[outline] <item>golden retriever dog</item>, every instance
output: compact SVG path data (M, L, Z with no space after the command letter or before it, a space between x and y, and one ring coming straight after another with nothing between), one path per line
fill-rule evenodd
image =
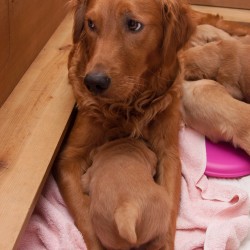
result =
M68 66L69 70L69 81L72 87L79 110L72 129L56 162L56 177L63 197L74 219L76 225L83 235L88 249L93 250L103 249L94 232L89 212L90 197L82 192L81 177L91 165L89 155L92 150L111 140L125 137L140 138L146 141L156 154L158 161L155 179L167 192L169 201L168 215L170 219L167 226L166 243L164 249L174 249L174 242L180 195L181 167L179 156L178 136L181 117L180 110L180 94L181 76L177 53L186 44L193 32L195 27L194 23L199 24L207 22L215 26L224 26L226 30L230 28L237 34L246 34L246 27L240 29L216 16L202 14L191 11L185 0L70 0L75 9L73 33L73 46L69 56Z
M185 44L193 32L194 28L188 4L184 1L166 0L115 0L73 0L75 8L73 35L73 46L69 58L69 79L77 102L78 112L74 125L56 164L58 185L78 228L82 233L88 249L102 249L102 246L98 240L92 226L89 211L90 200L88 195L83 194L81 186L81 177L91 164L89 155L92 150L110 140L125 137L141 138L147 141L157 156L158 162L155 180L167 191L169 202L168 214L169 218L165 249L174 249L174 242L176 227L176 222L180 197L181 165L179 157L179 150L178 137L180 122L180 85L181 81L177 53Z
M233 97L240 100L243 100L249 103L250 101L250 45L244 44L234 38L229 40L223 40L216 42L211 42L203 46L199 46L188 49L181 54L180 59L183 65L183 72L185 80L213 79L222 84Z
M92 165L83 176L82 181L83 187L85 192L90 194L90 216L95 231L103 246L109 249L114 249L125 250L133 248L143 247L143 249L163 249L167 241L168 224L169 220L169 200L167 197L167 193L164 188L154 182L153 177L156 171L157 158L153 151L149 149L143 141L136 139L128 138L124 138L108 142L98 148L92 159Z

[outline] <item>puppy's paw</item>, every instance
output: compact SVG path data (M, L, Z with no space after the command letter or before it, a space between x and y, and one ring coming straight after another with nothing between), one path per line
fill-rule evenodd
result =
M185 53L185 52L179 56L179 61L181 66L181 70L184 80L190 81L194 81L198 80L203 79L205 78L203 73L202 71L196 63L196 62L186 55L189 55Z
M205 74L203 72L198 66L197 64L190 62L185 62L183 69L183 74L184 80L190 81L194 81L199 80L206 78Z
M187 64L185 69L184 67L183 75L185 80L189 81L193 81L200 80L206 78L202 71L195 65L191 66L193 65L188 64Z

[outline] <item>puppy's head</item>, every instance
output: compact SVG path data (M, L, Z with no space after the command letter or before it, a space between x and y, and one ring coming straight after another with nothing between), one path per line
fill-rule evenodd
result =
M99 99L111 100L117 102L122 102L134 97L138 93L153 88L151 78L164 68L171 68L175 63L177 51L183 46L191 34L192 26L188 8L182 1L168 0L104 0L74 0L73 2L76 7L74 28L73 33L74 48L71 54L69 62L70 72L70 78L74 78L74 87L80 92L87 92Z
M215 41L206 44L203 46L199 46L193 47L185 51L181 51L179 54L179 58L184 79L191 81L202 79L213 79L215 80L218 74L218 71L221 67L221 58L223 54L223 49L221 45L222 41ZM228 40L227 42L230 44L229 48L231 49L230 54L232 50L232 45L235 41Z
M119 159L125 158L124 159L128 158L133 159L134 164L134 168L139 169L144 172L150 172L151 175L154 176L158 160L155 153L150 149L146 142L139 139L129 138L121 138L111 141L110 141L95 149L91 152L90 156L91 162L95 162L94 169L98 167L103 168L104 161L112 159L112 162L119 164L119 161L116 163L113 157L120 156Z

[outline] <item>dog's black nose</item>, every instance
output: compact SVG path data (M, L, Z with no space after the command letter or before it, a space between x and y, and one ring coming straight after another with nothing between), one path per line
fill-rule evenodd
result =
M84 82L89 91L90 91L96 94L99 94L105 91L109 86L111 81L110 77L108 77L105 73L99 72L93 72L88 74L87 74L84 79Z

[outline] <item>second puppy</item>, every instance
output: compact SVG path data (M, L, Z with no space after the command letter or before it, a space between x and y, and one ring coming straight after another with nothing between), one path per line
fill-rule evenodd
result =
M199 46L191 48L185 51L180 55L180 59L182 66L185 80L189 80L210 79L215 80L226 87L227 91L236 99L243 100L249 103L250 101L250 46L239 41L230 39L232 40L223 40L209 43L203 46Z
M85 192L89 193L91 199L90 214L94 229L103 246L109 249L114 249L125 250L135 248L158 250L164 247L167 241L167 234L169 218L169 202L166 191L160 186L154 182L153 176L156 170L157 160L156 156L146 145L143 141L133 139L125 138L106 143L96 150L92 159L93 163L86 173L82 178L83 187Z

